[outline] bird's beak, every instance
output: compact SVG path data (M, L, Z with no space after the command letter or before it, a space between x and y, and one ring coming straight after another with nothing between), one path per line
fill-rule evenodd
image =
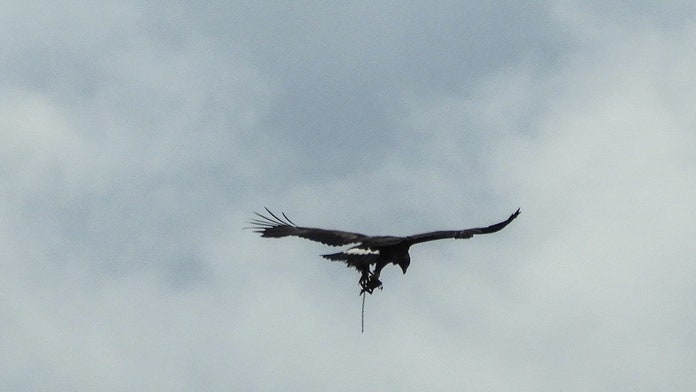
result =
M401 268L403 272L403 274L405 274L408 268L407 266L401 266Z

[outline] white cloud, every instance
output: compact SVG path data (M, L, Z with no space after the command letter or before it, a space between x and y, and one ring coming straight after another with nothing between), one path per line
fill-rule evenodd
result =
M557 362L553 371L578 388L602 389L617 386L682 389L694 384L683 361L692 362L687 343L696 318L681 304L696 291L691 279L696 271L692 264L694 225L690 222L696 188L693 181L696 165L692 152L696 142L693 116L681 102L694 101L696 86L688 71L695 63L692 28L679 35L663 34L647 29L608 37L571 57L562 74L540 80L542 85L551 83L558 93L549 98L548 109L536 116L534 134L511 134L496 147L495 170L501 188L507 193L519 195L527 223L525 254L528 265L520 279L528 303L517 303L525 313L512 323L521 325L533 313L537 320L527 332L552 337L562 332L561 339L547 342L547 351L573 349L567 356L575 360ZM577 328L582 328L576 336L562 336ZM572 339L583 343L574 348ZM605 55L594 58L595 51Z

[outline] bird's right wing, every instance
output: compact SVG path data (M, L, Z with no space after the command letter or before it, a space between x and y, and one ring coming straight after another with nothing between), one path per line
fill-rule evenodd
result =
M300 227L295 224L282 212L282 219L266 208L267 213L271 216L267 216L254 212L259 217L249 221L253 226L249 228L260 234L264 237L276 238L288 236L294 236L315 241L331 246L338 246L361 243L370 237L362 234L335 230L320 229L316 228Z

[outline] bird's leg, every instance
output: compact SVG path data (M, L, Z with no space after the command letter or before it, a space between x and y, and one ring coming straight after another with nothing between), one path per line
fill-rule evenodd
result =
M372 274L370 278L366 283L365 287L366 287L368 292L371 294L374 289L377 288L382 289L382 283L379 279L379 276L375 274Z
M365 269L361 271L361 277L359 281L360 285L362 286L366 284L370 279L371 271L370 273L369 269Z
M369 270L363 270L359 283L361 287L360 295L366 292L372 295L372 293L376 287L382 289L382 283L379 279L379 273L370 272Z
M361 290L360 295L361 295L365 292L372 293L372 289L370 289L368 284L369 284L371 276L371 272L370 273L369 269L363 269L361 272L361 277L359 281L360 287L361 285Z
M372 291L376 288L382 289L382 283L379 279L380 274L382 269L386 266L386 263L377 263L370 277L370 281L368 282L368 286Z
M361 288L362 286L361 294L365 292L372 293L376 287L382 289L382 282L378 279L382 268L381 269L379 265L375 267L375 271L370 273L366 279L361 279ZM362 277L365 278L365 275Z

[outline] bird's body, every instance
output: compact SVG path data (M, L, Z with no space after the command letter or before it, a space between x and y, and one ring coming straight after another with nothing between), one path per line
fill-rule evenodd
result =
M413 245L424 242L450 238L456 239L469 238L475 235L492 233L501 230L519 215L519 209L505 221L486 227L461 230L439 231L425 233L402 237L390 236L369 236L362 234L335 230L301 227L296 225L284 214L279 217L266 208L269 216L265 216L255 212L258 218L251 221L254 230L264 237L275 238L289 236L295 236L315 241L331 246L356 245L337 253L321 255L330 260L343 262L359 271L361 275L360 281L361 293L366 292L371 294L375 288L381 288L382 284L379 278L382 269L389 264L398 265L405 274L410 264L409 248Z

